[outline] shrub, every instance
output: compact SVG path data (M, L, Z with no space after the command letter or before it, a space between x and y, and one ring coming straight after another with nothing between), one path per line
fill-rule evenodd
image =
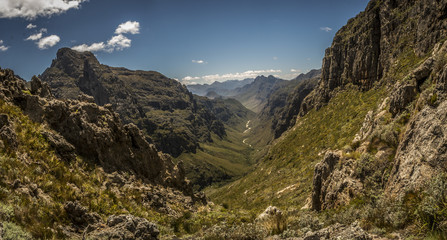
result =
M417 214L422 224L427 230L434 231L438 231L447 234L447 174L444 173L439 175L434 176L433 178L425 189L422 200L417 210Z
M3 222L3 240L27 240L32 239L31 235L29 233L24 231L21 227L11 222Z

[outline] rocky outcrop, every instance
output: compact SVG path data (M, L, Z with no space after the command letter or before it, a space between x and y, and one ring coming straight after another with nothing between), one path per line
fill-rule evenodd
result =
M7 114L0 114L0 144L3 148L16 149L18 144L17 141L17 136L13 128L14 127Z
M424 183L437 173L447 171L446 165L447 155L447 100L435 107L427 106L414 117L407 127L407 131L399 145L396 155L393 169L386 188L387 193L397 197L409 191L419 191L424 185Z
M101 221L101 217L96 213L90 213L87 208L83 206L78 202L70 202L72 201L65 203L64 208L65 212L67 213L68 217L71 221L77 230L82 229L83 229L89 225L98 223Z
M364 240L380 239L370 234L365 231L360 227L358 222L355 222L348 226L341 224L335 224L328 227L315 232L308 232L302 240L320 240L341 239Z
M348 203L362 191L363 186L359 179L355 178L355 161L352 159L343 159L342 161L339 153L331 152L327 152L321 162L316 165L314 174L312 196L311 209L318 211L344 205Z
M133 123L151 137L146 140L154 143L158 149L175 157L184 152L195 152L199 146L199 142L211 142L211 132L221 136L225 136L225 129L223 125L215 116L205 109L199 107L193 95L178 81L168 78L157 72L149 71L133 71L123 68L115 68L100 64L93 54L89 52L79 52L66 48L58 50L57 57L49 68L40 76L43 82L47 83L56 97L82 101L88 103L94 102L102 107L110 104L109 108L113 109L125 123Z
M255 223L267 229L271 232L282 232L285 228L286 230L286 217L280 209L274 206L269 206L265 211L256 218Z
M84 232L83 239L101 240L110 239L125 240L129 239L142 240L154 240L158 239L159 231L156 225L150 222L145 219L136 217L132 215L111 215L107 220L106 224L101 223L97 224L89 225Z
M127 171L148 182L178 189L187 195L193 196L192 189L185 177L184 169L173 164L170 157L157 151L154 145L148 143L139 129L133 124L123 125L118 115L108 108L101 107L93 103L71 100L63 101L51 98L47 98L32 94L25 86L25 81L16 78L11 70L0 70L0 98L16 105L35 122L45 124L51 128L54 132L47 131L42 134L61 157L66 160L72 160L75 153L92 162L102 166L107 171ZM33 78L30 86L34 86L33 92L51 96L39 87L45 88L38 78ZM6 124L1 129L10 126Z

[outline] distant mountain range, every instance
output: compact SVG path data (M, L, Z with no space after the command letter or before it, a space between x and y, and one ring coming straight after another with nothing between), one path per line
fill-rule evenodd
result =
M223 82L219 82L215 81L214 83L210 84L201 84L187 85L188 90L192 92L194 94L201 96L206 96L210 93L213 92L221 96L233 96L234 94L234 90L238 88L242 87L253 82L255 80L252 78L246 78L248 79L240 80L230 80Z

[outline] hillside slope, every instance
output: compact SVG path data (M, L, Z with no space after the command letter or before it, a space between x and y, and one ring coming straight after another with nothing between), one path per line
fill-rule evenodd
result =
M416 235L419 239L431 234L439 238L446 235L447 216L445 212L447 172L445 165L447 141L445 137L446 109L447 34L446 1L414 1L372 0L364 11L351 20L337 32L331 47L327 49L323 62L321 79L315 89L304 100L300 107L299 116L291 130L277 140L267 155L250 174L231 184L210 192L214 201L236 207L261 210L272 204L291 209L294 221L299 222L294 226L297 236L301 230L299 226L308 212L304 210L296 212L295 208L312 209L321 213L313 216L317 224L310 227L319 229L318 224L325 226L337 223L359 226L368 230L378 229L384 233L398 231L405 236Z
M133 123L149 135L158 149L175 157L184 152L195 152L201 142L207 142L212 141L211 134L213 133L221 137L225 135L224 125L205 109L198 108L197 104L193 96L186 88L176 80L170 79L157 72L133 71L123 68L110 67L99 63L91 52L79 52L66 48L58 50L57 57L52 64L40 77L42 81L47 82L57 98L78 99L80 94L85 94L93 97L96 104L103 106L110 103L113 109L118 112L125 123Z

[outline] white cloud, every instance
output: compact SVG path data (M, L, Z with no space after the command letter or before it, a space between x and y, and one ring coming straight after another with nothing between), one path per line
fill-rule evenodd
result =
M41 32L36 34L31 35L27 38L24 40L30 40L34 41L38 40L42 38L42 34Z
M32 29L37 27L37 26L31 23L27 25L26 28L28 29Z
M109 46L109 51L118 50L122 50L125 48L129 48L131 45L131 40L123 35L121 34L119 35L113 36L107 43L108 48Z
M332 30L332 28L328 27L320 27L320 30L327 32L333 31Z
M56 35L50 35L50 36L40 39L37 43L39 49L44 50L42 49L47 49L54 46L60 41L60 37Z
M273 60L277 61L275 60L278 60L278 57L275 56L274 55Z
M208 63L203 60L192 60L193 63L201 64L205 64Z
M296 73L300 73L303 71L299 69L291 69L290 72Z
M115 29L115 34L123 34L127 33L134 34L139 34L140 25L139 22L135 21L127 21L127 22L120 24L116 30Z
M86 0L0 0L0 18L12 18L19 17L29 19L34 19L40 16L44 16L49 17L55 14L60 14L65 12L70 9L78 9L81 3Z
M94 43L90 45L84 44L72 47L72 49L80 52L89 51L94 52L98 51L102 51L106 49L106 44L105 46L104 42L100 42L98 43Z
M95 52L100 51L105 51L110 53L114 51L120 51L126 48L131 47L132 40L123 35L123 33L139 34L139 23L135 21L129 21L119 25L115 32L117 34L109 39L106 43L102 42L94 43L90 45L86 44L77 45L72 47L72 49L80 52L87 51Z
M181 80L186 81L199 80L201 78L199 77L195 77L187 76L185 77Z
M3 52L8 50L10 48L7 46L3 45L3 40L0 40L0 51L2 51Z
M207 75L199 77L194 77L188 76L182 79L183 83L188 84L192 84L191 81L206 83L212 83L216 81L223 82L221 81L234 80L240 80L248 78L254 78L260 75L269 75L277 73L281 73L281 70L277 70L271 69L269 70L251 70L243 72L237 73L230 73L221 75L219 74ZM200 81L197 80L202 80Z

